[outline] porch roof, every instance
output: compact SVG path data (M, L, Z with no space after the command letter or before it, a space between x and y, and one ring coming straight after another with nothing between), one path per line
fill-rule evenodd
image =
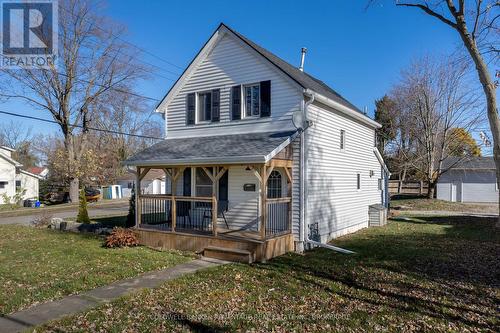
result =
M289 144L298 135L298 131L287 131L285 132L247 133L243 134L225 135L199 137L166 139L154 145L139 152L124 162L125 165L134 166L159 166L182 165L219 164L262 163L266 163Z

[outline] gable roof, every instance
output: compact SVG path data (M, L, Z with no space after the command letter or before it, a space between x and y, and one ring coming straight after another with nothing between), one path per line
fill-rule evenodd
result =
M496 168L495 163L493 157L489 156L487 157L469 157L465 158L455 157L450 157L446 158L443 162L443 169L460 170L495 170Z
M361 113L362 113L359 109L322 81L301 70L275 55L266 49L260 46L234 30L222 23L221 23L218 29L222 26L226 28L238 37L244 42L260 54L302 87L302 88L311 90L335 101L345 106Z
M21 164L5 154L0 152L0 157L4 158L7 161L12 164L16 167L22 167L22 164Z
M156 106L157 111L184 76L188 70L216 34L222 28L227 30L258 53L304 89L308 89L326 97L334 101L347 108L364 115L364 113L334 90L322 81L304 72L262 47L252 41L246 37L235 31L223 23L221 23L185 69L181 75L171 87L167 93Z

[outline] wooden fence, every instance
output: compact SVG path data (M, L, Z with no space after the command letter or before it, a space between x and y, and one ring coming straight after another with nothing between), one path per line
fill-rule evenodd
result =
M428 187L428 183L421 181L409 181L389 180L388 189L389 187L389 194L393 195L394 194L406 194L421 195L427 193Z

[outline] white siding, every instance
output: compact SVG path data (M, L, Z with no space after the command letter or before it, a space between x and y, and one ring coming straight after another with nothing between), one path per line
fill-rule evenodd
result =
M235 166L228 169L228 176L229 188L228 192L229 210L225 214L228 224L231 229L250 228L257 231L259 219L259 197L260 189L259 182L252 171L247 171L244 166ZM255 192L242 191L244 184L255 184L256 188ZM223 223L223 221L219 219L219 223Z
M297 85L276 68L241 41L229 35L225 34L208 55L191 74L180 88L179 92L170 103L166 112L167 137L188 137L250 132L281 131L294 129L291 120L292 111L299 110L302 98L301 91ZM232 85L255 83L266 80L271 80L271 118L245 119L237 121L230 121L230 94ZM186 97L188 93L205 91L213 89L220 89L220 123L199 124L192 126L186 126Z
M16 180L20 180L21 182L21 188L25 190L27 190L26 191L23 197L23 200L36 198L37 200L39 196L39 182L38 178L23 173L19 173L16 177Z
M461 170L450 170L442 175L439 180L437 186L437 198L441 200L451 201L451 191L452 183L456 183L461 190L461 202L478 202L493 203L498 202L498 191L496 185L496 178L495 171Z
M14 165L3 158L0 157L0 181L5 182L9 182L5 186L5 188L0 190L0 204L4 204L3 199L1 196L4 193L11 197L15 194L15 184L16 170Z
M380 164L373 151L374 143L374 130L327 107L315 105L310 106L309 113L314 125L305 132L308 150L306 154L307 162L307 218L310 225L317 223L319 227L319 233L323 242L327 240L368 226L368 206L377 203L381 203L382 192L378 190L378 179L380 175ZM345 150L341 151L340 146L340 129L346 132ZM357 173L361 174L361 189L357 190ZM374 170L374 175L370 178L370 170Z

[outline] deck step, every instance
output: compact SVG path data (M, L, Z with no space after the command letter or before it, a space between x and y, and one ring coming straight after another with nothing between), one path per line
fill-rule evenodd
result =
M253 253L247 250L226 248L213 246L209 246L203 249L203 256L208 258L212 258L222 260L234 262L249 263L253 263Z

